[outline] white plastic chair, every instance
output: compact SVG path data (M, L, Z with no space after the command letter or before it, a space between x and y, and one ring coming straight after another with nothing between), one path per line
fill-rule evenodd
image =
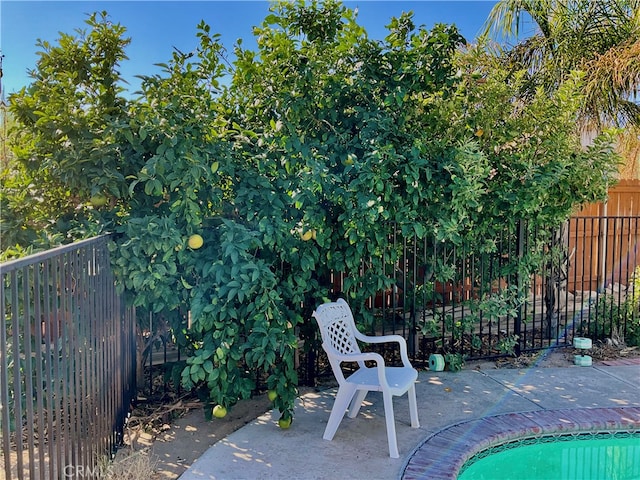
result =
M339 386L335 401L323 436L324 440L332 440L335 433L347 410L349 418L355 418L366 396L369 391L379 391L383 394L389 453L392 458L399 458L396 435L392 397L408 394L411 422L413 428L419 427L415 389L415 384L418 374L409 362L405 338L398 335L372 336L365 336L357 330L350 307L343 298L338 301L324 304L318 307L313 314L320 328L324 348ZM371 352L362 354L357 341L369 343L399 342L403 367L387 367L381 355ZM353 362L359 364L359 369L346 378L340 365L344 362ZM374 361L376 366L366 367L365 361Z

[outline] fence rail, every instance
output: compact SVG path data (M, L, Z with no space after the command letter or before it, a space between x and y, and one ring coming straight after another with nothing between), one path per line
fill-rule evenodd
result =
M0 471L8 479L52 479L96 476L103 456L110 454L121 441L123 428L135 391L135 312L126 307L116 291L107 248L108 237L102 236L54 249L0 265L0 421L1 443Z
M533 232L523 223L496 240L496 251L490 254L470 255L458 248L415 238L404 238L396 232L388 256L391 260L388 268L393 287L370 299L368 306L374 313L373 333L397 333L405 337L414 360L427 362L430 353L456 353L471 359L492 358L570 345L574 336L588 335L596 339L616 333L622 338L638 321L638 299L640 291L634 280L638 261L636 253L640 234L640 217L594 217L572 217L556 232ZM524 274L521 262L528 258L543 258L534 270ZM334 297L342 294L341 275L335 275L333 289Z
M385 254L385 272L392 286L371 297L366 305L375 320L368 326L373 334L399 334L406 337L412 360L426 366L431 353L459 354L469 359L489 359L571 345L575 336L589 336L595 340L615 336L619 339L630 339L632 334L640 337L640 279L636 275L639 262L637 251L640 234L640 216L584 216L571 218L556 232L532 231L523 223L511 231L507 230L497 240L495 253L471 256L461 249L425 239L401 236L400 229L391 228L391 242ZM319 346L309 342L300 351L300 381L312 385L327 363ZM331 296L344 296L344 273L334 272L328 281L332 284ZM524 275L515 264L528 256L533 259L540 255L535 268ZM172 368L161 362L155 368Z
M368 306L374 313L374 322L370 327L377 333L399 333L406 336L412 359L426 363L431 353L458 353L469 358L490 358L570 344L575 334L601 338L617 333L624 337L632 325L638 324L637 246L640 235L640 217L627 216L611 217L573 217L557 232L532 232L523 224L496 240L496 252L479 256L426 239L404 238L395 231L386 264L393 286L371 298ZM127 413L136 392L136 346L134 310L126 308L116 292L107 249L108 237L99 237L0 265L0 453L0 470L7 479L81 478L97 471L100 457L110 453L120 442ZM513 262L543 254L545 260L525 275ZM318 374L317 352L311 351L307 360L307 382ZM341 276L336 274L333 294L340 295Z

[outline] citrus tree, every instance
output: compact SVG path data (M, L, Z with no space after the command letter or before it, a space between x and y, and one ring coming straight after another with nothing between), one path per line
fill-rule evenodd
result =
M131 172L126 147L118 139L110 125L127 115L127 101L122 95L124 90L123 81L118 72L120 63L127 59L124 50L129 43L123 26L109 22L106 12L90 14L86 22L88 29L79 29L75 35L62 33L56 45L39 40L39 60L30 74L31 84L9 97L11 117L15 122L8 131L13 152L11 163L3 166L2 222L11 222L3 232L3 252L9 247L16 249L18 254L24 249L44 248L90 236L112 227L117 222L113 214L122 207L121 199L126 191L125 177Z
M571 134L580 100L578 73L552 99L541 90L526 104L513 97L522 77L509 75L482 49L463 51L464 40L453 26L415 27L411 13L391 19L384 40L370 39L352 11L335 1L276 4L256 31L256 50L235 46L232 59L205 23L198 25L199 46L192 53L175 52L159 74L142 78L140 97L124 103L114 89L97 96L74 95L72 112L99 113L93 122L82 121L62 140L50 133L65 122L39 110L50 86L38 82L15 98L17 112L37 142L24 146L24 159L33 158L32 167L51 173L51 181L81 195L92 206L86 210L113 230L112 255L120 285L137 309L170 318L176 338L189 352L180 376L184 386L199 389L216 408L216 417L264 383L281 414L281 426L290 425L298 380L295 350L313 345L316 331L309 317L315 305L332 295L332 273L344 277L341 295L346 296L365 329L373 323L373 314L365 308L366 300L393 284L385 269L398 258L390 249L390 222L407 236L464 246L472 252L492 251L496 234L523 217L551 227L569 214L575 205L604 195L613 159L606 139L583 152ZM104 36L117 46L110 59L122 59L123 30L98 22L92 25L89 46ZM66 86L69 63L60 61L58 83ZM76 51L71 40L59 49ZM93 159L87 167L79 150ZM105 85L98 74L92 81Z
M126 290L134 293L134 303L157 312L188 310L190 322L184 329L193 351L181 376L185 386L205 386L212 402L225 406L251 394L259 378L265 378L285 421L290 419L298 381L294 358L299 339L313 340L315 331L309 321L312 308L329 294L331 271L345 273L344 292L358 311L363 309L365 299L391 283L382 273L382 251L389 241L386 222L403 216L403 229L425 235L428 191L418 187L427 181L434 160L423 158L428 146L418 124L412 125L401 107L425 96L446 94L456 82L451 59L462 39L451 26L415 32L410 16L391 21L389 39L381 43L369 40L351 12L334 2L306 6L281 4L257 30L258 52L237 48L229 86L222 83L227 68L221 47L204 23L199 26L200 47L190 55L176 52L162 74L142 80L143 98L133 106L124 131L143 168L130 179L130 210L119 231L122 235L113 249ZM196 234L198 248L187 247ZM404 69L406 78L399 78L397 72ZM454 194L441 193L461 203Z

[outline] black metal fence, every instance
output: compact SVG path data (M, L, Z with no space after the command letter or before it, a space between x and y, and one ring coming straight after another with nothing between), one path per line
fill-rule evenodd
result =
M1 443L0 472L8 479L51 479L97 477L103 457L110 455L120 442L131 402L136 393L135 375L136 363L135 314L133 309L126 308L116 291L107 248L108 237L103 236L61 247L0 265L0 421Z
M414 360L426 362L431 353L449 353L462 355L469 359L494 358L571 344L574 336L587 335L595 339L616 335L622 339L629 334L638 335L640 285L635 282L637 265L636 252L640 231L639 217L573 217L557 231L547 232L530 229L523 223L496 238L494 252L471 256L465 250L426 239L407 238L396 232L388 256L388 276L393 279L393 287L370 299L369 306L376 313L372 331L379 333L399 333L405 337ZM340 295L340 276L336 276L333 294Z
M385 263L392 286L371 298L369 304L375 319L370 328L377 333L400 333L406 337L413 360L426 363L431 353L457 353L469 359L491 358L568 345L576 335L598 338L640 336L639 316L640 278L636 278L638 240L640 236L640 217L574 217L555 232L534 231L523 224L502 233L492 252L473 256L465 250L426 239L418 240L395 232ZM136 321L134 311L125 307L115 290L107 248L108 237L99 237L0 265L0 453L0 470L6 478L75 478L95 476L101 456L108 455L120 441L128 410L136 392ZM151 371L181 358L162 341L159 350L152 340L141 359ZM307 382L317 375L317 354L312 351L305 362ZM340 275L336 275L334 294L340 293ZM158 328L150 319L150 335Z
M640 216L610 217L572 217L557 231L542 231L528 228L524 222L511 230L505 229L495 241L494 252L471 256L463 249L430 240L404 236L395 228L389 250L385 254L386 275L394 286L370 298L367 306L375 314L370 333L380 334L395 333L406 337L413 362L426 365L431 353L459 354L468 359L495 358L571 345L574 336L588 336L595 340L609 338L640 341L640 276L635 274L638 266L637 249L640 236ZM169 371L180 356L174 345L170 345L171 335L163 336L151 329L157 340L143 358L149 374L148 395L153 395L152 375L163 370ZM326 363L319 345L307 341L299 352L301 382L313 385ZM333 296L343 296L342 275L335 273L333 277ZM156 386L166 393L167 379ZM165 326L159 332L168 332Z

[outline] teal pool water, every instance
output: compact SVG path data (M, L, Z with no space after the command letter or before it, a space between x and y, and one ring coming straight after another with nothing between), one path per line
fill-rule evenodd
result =
M493 448L470 459L461 470L457 480L640 480L640 434L627 434L604 434L523 440Z

